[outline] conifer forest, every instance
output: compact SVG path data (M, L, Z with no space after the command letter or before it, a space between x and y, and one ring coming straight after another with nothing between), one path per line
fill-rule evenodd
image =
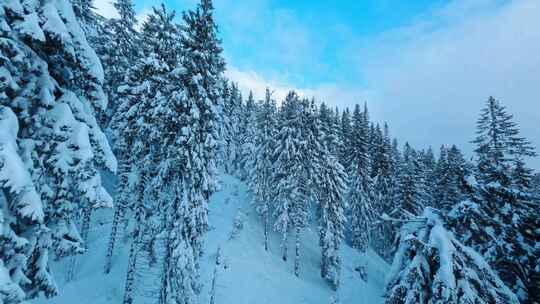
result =
M417 146L396 135L392 120L372 116L370 99L346 105L292 88L282 95L269 86L260 94L244 89L228 72L228 55L216 16L218 7L212 0L197 0L179 10L166 3L153 6L141 20L132 0L110 0L118 15L106 18L97 12L92 0L0 0L0 304L69 304L73 303L172 304L330 303L441 304L540 304L540 171L532 165L538 154L533 140L524 136L511 101L484 92L485 97L465 109L476 114L475 127L459 142L437 146ZM539 121L540 108L529 110ZM417 123L419 128L431 128L428 124Z

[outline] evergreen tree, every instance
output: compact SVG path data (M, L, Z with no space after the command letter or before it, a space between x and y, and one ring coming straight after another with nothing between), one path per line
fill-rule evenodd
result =
M254 155L252 163L248 165L251 170L249 177L251 175L250 186L255 195L258 204L257 211L263 220L264 230L264 246L266 251L268 251L268 234L270 211L270 202L273 200L271 196L273 188L273 151L275 144L274 140L276 132L276 106L275 102L272 98L269 89L266 89L265 98L261 103L258 108L256 119L256 131L254 141Z
M519 130L516 124L512 121L513 116L507 113L505 107L492 97L490 97L487 102L486 106L482 111L479 119L477 123L477 136L473 142L476 146L475 152L478 158L477 164L478 168L478 180L486 184L493 183L498 184L502 187L509 186L512 182L511 174L512 162L517 162L522 161L524 157L531 157L536 155L533 146L523 138L519 136Z
M225 69L225 63L222 57L221 41L217 37L217 27L213 15L213 5L211 0L201 0L195 10L183 13L182 35L180 41L184 55L181 62L185 71L182 77L182 85L185 90L186 107L190 114L188 144L186 155L187 159L186 174L186 195L189 201L190 219L187 230L191 233L188 238L194 251L195 265L198 270L198 260L202 253L202 246L205 234L208 229L208 199L217 187L216 180L216 159L219 125L218 110L222 103L219 93L219 85Z
M502 303L519 303L516 296L508 289L497 275L477 252L459 242L451 232L447 231L440 216L434 209L426 208L421 216L416 217L408 221L402 226L399 237L400 241L398 250L394 258L387 286L386 303Z
M421 163L421 174L423 178L423 185L425 193L424 200L427 205L433 206L434 202L433 198L435 194L436 184L436 160L433 151L431 147L421 153L420 165Z
M130 207L133 211L134 217L133 241L131 245L124 296L124 303L132 303L137 262L145 245L143 241L146 234L154 234L159 231L166 235L163 251L166 258L160 276L164 278L171 276L171 269L174 259L170 254L173 246L184 246L178 238L186 236L173 229L176 225L185 226L183 222L171 224L172 218L181 211L179 206L172 209L171 205L181 204L177 192L182 190L182 183L177 176L171 174L168 170L177 170L178 174L185 171L186 164L176 159L184 158L183 151L178 145L185 149L185 138L190 134L183 128L187 123L189 111L185 107L185 93L176 86L184 76L180 60L182 53L178 42L179 32L178 26L173 23L174 15L163 7L153 9L143 26L141 36L142 56L128 72L125 85L121 86L122 102L114 122L118 135L117 145L121 148L129 147L129 154L123 154L123 174L137 174L136 183L132 187L125 180L127 176L121 176L119 194L119 200L134 202ZM163 280L159 299L162 301L176 290L169 292L171 285L170 281ZM164 175L171 179L169 185L180 189L164 191L160 182L164 179ZM180 272L185 271L188 266L184 264L185 268L175 270ZM184 274L185 281L192 277L191 272L188 277Z
M328 151L334 155L337 155L338 147L338 138L337 140L338 129L334 118L334 114L332 110L323 102L319 108L319 119L321 126L322 133L324 137L325 146L329 149Z
M115 143L115 153L119 161L118 174L118 181L116 187L116 198L115 211L105 259L105 273L109 273L121 223L126 222L129 218L126 214L129 209L130 202L133 198L132 194L135 190L129 183L129 177L134 167L128 150L133 144L133 130L126 130L130 135L121 133L123 118L127 113L117 113L121 109L127 112L129 105L122 105L125 95L121 92L125 90L126 80L132 82L141 80L125 77L131 72L130 67L137 61L141 47L137 46L140 41L140 36L135 28L137 23L134 6L131 0L116 0L113 4L119 14L119 18L107 20L100 26L102 39L96 48L105 68L105 77L104 88L109 100L108 111L103 119L105 124L111 130L110 134ZM145 75L138 75L138 77L145 77Z
M344 149L345 145L342 139L343 139L343 135L341 133L341 116L340 111L338 107L335 107L331 113L331 123L332 133L334 134L335 138L335 144L334 142L335 147L333 149L334 156L336 156L340 161L341 154Z
M373 180L380 172L382 166L384 166L384 156L382 151L384 144L383 132L379 124L376 124L373 130L372 129L373 134L371 134L371 144L372 146L368 149L371 161L370 175Z
M301 133L301 111L300 102L298 96L295 92L291 91L288 94L281 107L278 125L279 130L276 139L276 146L273 158L275 159L274 170L275 170L274 181L275 214L276 218L274 229L282 235L281 245L282 253L282 259L286 262L288 246L287 247L289 229L296 228L294 224L298 224L298 220L291 217L302 217L305 209L306 199L300 193L304 181L301 176L302 167L300 151L302 142Z
M369 172L371 179L375 178L379 170L380 165L380 161L378 158L378 150L383 141L382 135L383 137L381 128L379 124L370 123L370 127L368 133L368 154L370 157L370 167Z
M532 186L531 186L533 190L536 194L536 197L539 198L540 198L540 173L536 173L533 175L532 182Z
M0 266L5 284L1 284L0 302L16 303L42 293L49 297L58 293L49 265L49 250L59 257L83 252L85 247L75 222L78 211L111 204L112 200L102 186L100 174L101 169L116 170L116 161L94 115L105 108L106 102L102 89L103 73L99 60L90 46L69 2L65 1L27 3L15 0L0 4L0 90L0 187L2 191L0 198L1 209L0 214L1 230Z
M351 149L351 142L350 144L352 134L351 117L350 111L347 107L342 113L341 122L341 128L339 133L340 135L340 140L342 143L342 148L340 152L340 162L344 168L348 168L350 165L348 162Z
M531 192L520 186L515 186L521 183L515 177L514 172L523 170L517 168L516 160L535 155L532 147L526 140L519 136L519 130L504 106L490 96L477 123L477 136L473 142L476 146L477 163L476 180L469 182L473 191L469 194L471 202L467 208L463 208L462 204L457 205L452 212L452 225L456 231L469 231L463 234L463 242L480 252L499 274L501 278L518 296L521 301L526 301L531 284L531 273L533 262L536 258L534 250L535 235L528 232L530 226L535 225L535 212L531 204L532 199ZM484 222L482 227L471 226L471 222Z
M344 196L346 175L339 161L323 146L322 152L319 155L317 161L319 168L318 173L315 179L318 186L317 197L320 205L318 215L320 244L322 253L321 270L321 276L329 282L335 290L339 287L340 281L341 258L339 252L342 240L344 236L344 228L346 220L344 213L346 205L344 200Z
M295 260L294 267L296 276L299 276L300 268L300 254L301 236L302 230L308 225L308 203L316 199L317 181L315 177L319 175L321 169L317 160L322 152L323 144L318 116L317 108L314 100L303 99L300 104L300 123L302 141L299 147L300 165L299 177L298 202L293 208L292 217L293 226L295 227Z
M223 158L226 172L231 173L235 171L239 168L238 160L240 159L241 155L242 146L240 138L241 135L240 130L241 125L240 123L242 112L242 96L236 84L232 83L230 87L225 83L225 96L223 96L223 118L224 122L223 129Z
M401 213L407 216L413 215L417 215L421 213L425 204L425 189L423 186L424 179L421 164L417 152L406 142L404 149L402 162L399 171L397 197L396 199L397 203L397 212Z
M374 155L374 161L378 163L377 168L378 171L374 180L374 204L378 214L389 214L394 207L393 204L393 172L392 147L388 127L385 123L384 130L381 136L382 140L379 142ZM371 238L376 241L375 243L375 247L380 255L385 258L389 258L392 250L393 231L391 225L386 222L381 222L376 229L372 230L375 237Z
M206 142L201 142L200 131L194 128L200 123L199 107L207 111L191 99L186 87L176 85L191 76L190 70L186 68L184 59L191 54L178 43L179 27L173 23L175 12L167 13L163 6L156 14L159 18L157 25L170 32L165 44L171 44L171 59L177 59L166 66L165 82L159 95L155 96L149 120L153 125L153 132L146 135L151 147L148 158L155 163L150 167L156 169L147 173L152 179L150 185L154 190L151 195L157 198L159 203L158 226L151 228L158 231L157 236L163 237L161 259L160 288L158 302L163 304L174 303L190 304L195 302L200 286L197 260L201 252L193 247L199 245L203 235L194 234L194 227L203 233L206 228L194 226L193 219L202 221L194 224L206 225L206 206L200 206L203 210L192 210L194 199L206 205L208 197L204 190L210 191L209 184L199 183L200 189L190 188L193 176L201 172L191 172L194 161L203 161L194 167L209 170L208 166L215 161L216 153L208 155L209 159L194 159L191 149L214 148L205 146ZM218 120L217 113L205 119L211 119L210 124L217 127ZM218 132L211 129L201 135L205 141L207 137L216 136L211 132ZM219 105L216 100L215 105L202 103L205 107L211 107L214 112ZM196 217L201 215L192 211L204 212L202 220ZM212 176L202 175L202 178L212 178ZM212 93L216 92L214 87Z
M365 253L369 244L369 233L375 216L375 212L373 204L374 195L373 190L373 182L370 175L371 169L371 161L369 155L369 118L367 108L360 112L360 108L357 104L353 113L353 128L351 142L351 149L349 157L349 172L350 180L349 191L347 195L347 200L349 207L350 219L351 241L353 247Z
M78 19L79 23L87 38L91 39L97 35L98 23L98 16L94 12L95 8L93 4L93 0L70 0L76 17Z
M97 32L96 36L90 40L103 64L105 74L104 89L109 101L106 114L104 112L103 124L109 128L114 129L110 124L120 105L119 100L123 99L118 89L125 83L125 77L129 69L138 58L141 48L139 44L140 36L136 29L137 24L136 15L133 2L130 0L114 0L113 5L119 14L119 18L107 19L98 23ZM117 155L122 153L119 151L115 151ZM112 136L115 143L116 136ZM117 135L113 133L110 135Z
M257 120L257 113L258 109L251 90L245 105L240 113L240 126L238 129L238 134L236 135L237 143L240 151L235 162L237 165L238 175L244 180L249 180L249 172L254 169L251 166L254 162L253 158L255 154L255 141L257 129L256 130Z
M454 206L461 201L465 199L466 191L466 179L469 174L470 176L470 169L463 156L457 147L454 145L449 149L443 146L441 148L440 156L436 166L434 179L436 182L435 186L436 188L433 194L434 201L438 208L447 212Z
M434 189L433 198L435 206L441 210L447 210L454 205L448 198L448 194L451 190L452 185L453 187L448 161L448 150L443 144L439 151L439 158L438 158L435 170L436 188Z

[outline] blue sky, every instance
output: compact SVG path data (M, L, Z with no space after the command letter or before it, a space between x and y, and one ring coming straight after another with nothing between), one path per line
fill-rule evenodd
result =
M501 100L515 116L523 131L524 135L540 146L540 20L540 0L341 0L337 1L273 0L215 0L216 15L228 65L228 76L239 83L243 91L253 90L260 97L267 86L275 90L275 96L279 98L293 88L308 96L314 96L332 105L343 107L367 101L374 119L389 122L393 135L418 147L432 146L437 150L441 144L456 144L466 151L471 151L470 141L474 136L474 125L483 104L490 94ZM165 0L166 5L179 11L195 6L196 0ZM141 19L158 0L136 0L136 6ZM99 11L106 16L115 15L107 0L95 0ZM536 159L530 163L540 171L540 160Z
M424 14L446 4L449 0L417 0L413 1L393 0L331 1L239 0L215 0L216 16L220 29L226 56L230 65L240 69L253 70L267 78L278 78L300 87L314 87L331 81L356 85L363 82L362 77L350 63L344 47L350 48L352 43L356 43L356 37L368 38L391 29L406 25L419 18ZM196 1L192 0L165 1L166 5L178 11L193 7ZM146 12L153 5L161 2L154 0L135 0L138 12Z

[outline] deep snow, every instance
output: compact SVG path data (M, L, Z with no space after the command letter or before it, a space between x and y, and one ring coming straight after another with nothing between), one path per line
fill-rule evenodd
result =
M221 190L211 198L209 219L211 229L207 236L205 254L201 261L203 287L199 303L210 303L210 292L215 265L217 248L221 246L221 263L217 271L215 304L263 304L268 303L293 304L330 304L332 298L338 298L340 303L369 304L383 303L382 293L384 289L385 275L389 269L388 265L371 250L365 256L344 245L341 251L343 263L340 288L336 293L319 275L320 252L316 228L305 231L302 240L302 249L301 273L298 279L293 272L294 246L292 239L290 245L290 256L287 262L283 262L280 255L279 238L275 233L270 236L270 252L265 252L263 244L263 229L250 196L245 185L237 179L227 175L222 175ZM60 295L48 300L42 299L32 300L33 304L83 304L88 303L96 304L121 303L122 299L128 252L128 245L121 240L113 260L113 268L107 276L103 272L105 254L112 218L112 211L98 211L94 217L95 225L89 235L89 245L90 251L76 259L77 266L73 281L66 282L66 270L71 261L67 259L53 266L56 279L59 286ZM137 283L139 296L135 303L156 303L146 292L150 284L139 279ZM359 272L354 270L359 266L367 266L367 283L360 278Z

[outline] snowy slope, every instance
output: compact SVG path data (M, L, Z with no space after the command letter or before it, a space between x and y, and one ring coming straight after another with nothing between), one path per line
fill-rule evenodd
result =
M371 251L364 257L345 245L342 251L343 264L341 286L337 294L320 278L319 271L320 253L317 236L315 229L306 232L303 238L301 274L300 278L294 277L292 249L290 259L286 262L281 261L278 235L272 235L270 242L270 252L264 252L262 226L244 184L229 176L223 176L221 191L213 195L210 207L210 219L211 230L207 236L205 255L202 260L202 278L204 286L199 303L210 303L210 292L216 257L217 247L221 247L221 264L217 270L216 292L215 303L258 304L272 303L291 304L305 303L314 304L330 303L332 297L338 297L342 304L383 303L382 294L385 276L389 266ZM64 261L59 265L55 265L55 272L61 293L58 297L49 300L41 299L32 301L36 304L47 303L69 304L73 303L86 304L121 303L127 262L128 246L122 242L113 262L113 268L110 274L105 277L103 270L106 243L109 233L109 224L112 216L108 210L97 215L94 219L103 225L94 225L95 229L90 234L90 248L100 248L77 259L77 273L72 281L66 282L66 267L71 261ZM361 280L359 273L353 269L360 265L367 265L368 283ZM140 297L136 303L156 303L150 298ZM147 282L138 282L142 295ZM289 248L293 249L292 241Z

